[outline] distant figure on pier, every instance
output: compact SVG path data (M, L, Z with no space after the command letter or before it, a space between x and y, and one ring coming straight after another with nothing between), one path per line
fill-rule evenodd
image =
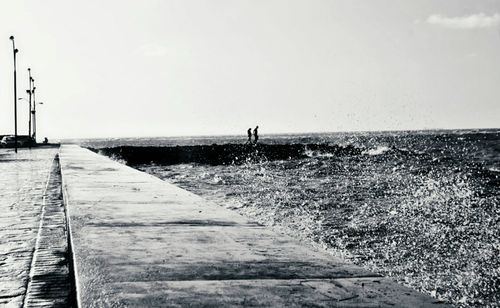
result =
M48 139L49 138L45 137L43 142L44 144L48 144Z
M248 136L248 140L247 143L251 143L252 141L251 142L252 136L252 132L251 128L248 128L247 132Z
M255 145L257 143L258 139L258 128L259 128L257 125L253 131Z

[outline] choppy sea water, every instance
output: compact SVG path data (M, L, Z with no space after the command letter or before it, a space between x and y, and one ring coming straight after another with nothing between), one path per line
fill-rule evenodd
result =
M269 144L316 143L354 146L362 150L362 154L337 156L332 154L305 150L306 158L282 160L249 159L242 164L210 165L195 163L171 165L142 164L135 167L232 209L263 224L322 247L333 254L340 255L366 268L391 277L403 284L459 306L500 306L500 129L487 130L349 133L263 136L260 142ZM143 146L161 146L245 143L246 136L220 137L131 139L109 139L80 141L81 145L102 148L122 145Z

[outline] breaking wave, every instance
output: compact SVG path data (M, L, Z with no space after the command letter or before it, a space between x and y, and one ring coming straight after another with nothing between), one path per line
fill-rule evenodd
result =
M384 153L388 151L389 151L389 147L385 146L378 146L378 147L364 151L363 154L372 155L379 155Z

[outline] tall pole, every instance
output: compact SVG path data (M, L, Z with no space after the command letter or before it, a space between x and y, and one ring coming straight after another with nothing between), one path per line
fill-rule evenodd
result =
M29 134L28 134L30 142L29 140L30 148L31 146L32 135L31 132L32 111L32 107L31 100L32 95L31 78L32 80L31 74L31 70L32 69L28 68L29 78L29 88L27 91L29 95Z
M34 79L32 79L33 85L32 91L33 95L33 109L32 114L33 112L33 138L36 145L36 105L35 92L36 88L34 84Z
M14 66L14 127L15 125L14 133L15 139L14 137L15 145L15 151L17 154L17 85L16 64L16 54L18 53L18 49L15 48L15 45L14 36L10 36L10 40L12 41L13 46Z
M33 105L33 117L34 131L34 135L35 145L36 143L36 105L41 105L45 104L43 102L39 102Z

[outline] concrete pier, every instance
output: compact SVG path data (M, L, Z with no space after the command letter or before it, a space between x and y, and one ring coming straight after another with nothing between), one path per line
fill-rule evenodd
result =
M78 305L82 307L127 306L296 306L335 307L422 307L443 306L430 297L414 291L315 249L304 245L286 236L278 234L235 213L152 176L113 161L107 158L76 146L64 145L59 152L63 185L63 194L68 216L70 240L72 247Z
M30 149L24 148L15 153L12 149L0 149L0 290L0 307L68 307L70 303L70 279L68 263L66 258L67 254L66 225L61 192L59 166L55 158L59 147L43 147Z

